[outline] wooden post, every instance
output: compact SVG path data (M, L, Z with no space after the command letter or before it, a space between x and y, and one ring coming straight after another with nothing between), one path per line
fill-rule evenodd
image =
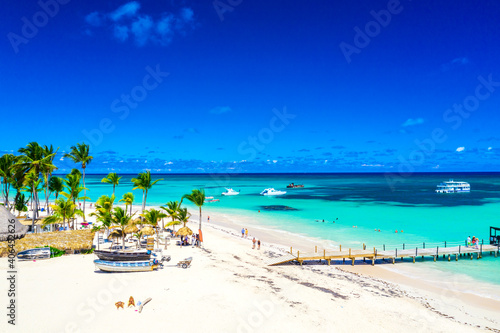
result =
M452 260L451 259L451 255L449 253L448 257L448 261Z
M470 258L472 261L473 257L473 253L470 254Z
M374 266L375 262L375 257L372 257L372 266Z
M480 256L482 259L482 248L483 244L481 244L480 247ZM478 255L478 257L479 257L479 256Z
M293 254L292 249L292 247L290 247L290 253Z
M458 254L454 254L456 255L456 261L458 261Z
M317 246L315 246L315 253L317 253Z
M392 264L395 264L395 257L393 257L392 260Z
M434 256L434 262L436 262L436 257L438 256L434 255L433 258Z
M349 248L349 257L351 257L351 248Z
M445 249L447 246L447 242L445 240Z
M415 255L413 258L413 263L415 263Z
M385 244L383 244L383 249L385 252Z
M324 248L324 257L326 260L326 250Z
M405 250L405 243L403 243L403 250Z
M297 251L297 259L299 259L300 255L300 251Z
M355 258L352 258L352 266L354 266Z
M461 245L459 245L459 253L461 256Z
M425 250L425 242L423 242L423 247Z
M339 248L340 253L342 251L342 247L340 243Z
M329 267L330 265L331 259L327 259L328 265Z

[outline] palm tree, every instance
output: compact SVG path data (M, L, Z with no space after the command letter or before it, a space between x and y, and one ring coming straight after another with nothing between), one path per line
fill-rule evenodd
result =
M139 214L145 219L145 222L154 226L155 226L156 231L156 235L157 247L159 247L158 225L158 222L163 218L167 217L167 215L158 210L154 209L150 209L149 211L145 211L143 214Z
M179 223L175 223L175 218L176 219L182 204L177 201L171 201L166 204L166 206L160 206L160 208L164 210L166 212L167 216L171 218L173 222L168 223L167 226L174 226L174 232L175 230L175 225L181 224Z
M192 190L191 194L187 194L182 197L183 199L186 198L199 208L199 229L201 232L202 214L202 207L205 201L205 193L203 189L195 189L193 190Z
M20 194L19 196L16 196L16 199L14 203L14 210L17 210L21 215L21 212L24 212L28 210L27 205L29 199L26 199L24 194Z
M135 186L132 190L141 189L143 190L143 192L142 212L144 212L146 204L147 196L149 189L151 189L154 184L163 179L159 179L152 182L150 170L147 171L142 173L139 173L137 178L132 178L131 180Z
M130 215L132 215L132 205L134 200L134 196L133 193L129 192L128 192L124 194L122 199L118 200L121 202L125 202L126 208L126 210L129 205L130 207Z
M93 157L89 155L89 145L82 143L77 143L77 145L71 147L71 152L64 155L64 157L67 157L71 159L76 163L81 163L82 167L83 175L83 185L84 195L83 200L84 200L83 204L83 208L84 220L85 222L85 202L86 198L85 177L85 170L88 164L92 161Z
M45 218L43 223L44 225L62 222L63 226L66 222L67 219L69 225L69 220L73 218L77 215L82 216L83 212L79 209L76 209L75 204L69 199L64 200L59 198L52 207L53 211L53 215L49 216Z
M119 176L115 173L109 173L106 177L101 180L102 183L112 184L113 186L113 195L115 195L115 185L116 187L119 183L119 180L123 177L117 177Z
M112 215L112 220L111 218L112 224L116 225L121 229L122 233L122 248L124 251L125 247L124 243L125 237L125 229L131 220L133 216L129 216L125 210L123 208L119 207L115 207L113 212Z
M191 215L188 211L187 208L180 208L177 215L178 224L183 223L183 227L186 227L187 222L188 222Z
M53 177L51 177L49 181L49 186L48 188L50 193L54 193L55 195L55 199L57 200L59 195L64 189L64 182L62 178L55 176Z
M53 163L54 158L56 153L59 148L58 147L54 153L54 149L52 145L48 146L44 145L42 149L43 155L46 156L50 156L50 157L47 164L45 164L41 170L44 179L45 187L45 200L46 198L45 206L47 210L47 214L49 214L49 208L50 210L49 203L49 180L54 170L58 169L57 168Z
M85 196L81 197L79 196L82 190L85 190L85 187L81 186L80 182L80 178L81 179L79 174L68 174L66 179L63 180L65 184L64 183L64 187L66 187L67 192L64 191L60 193L62 195L69 200L72 200L73 203L76 207L76 201L82 199L89 199ZM73 226L74 229L76 229L76 222Z
M34 230L34 225L35 219L38 214L38 197L36 192L34 182L38 180L40 173L44 170L48 169L51 164L52 166L52 160L55 153L49 154L45 154L43 148L36 142L30 142L25 148L21 148L17 151L22 154L19 158L16 164L12 167L23 170L25 173L30 172L32 173L32 177L30 179L33 184L32 188L33 192L32 194L34 199L33 202L36 203L32 207L33 216L32 225L32 230Z
M3 187L0 192L4 198L4 204L7 209L10 209L9 198L9 192L12 180L13 172L12 167L16 161L16 157L12 154L5 154L0 157L0 184L3 183Z

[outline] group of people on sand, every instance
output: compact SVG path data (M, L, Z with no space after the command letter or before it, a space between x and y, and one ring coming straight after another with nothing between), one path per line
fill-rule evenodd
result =
M260 240L257 240L254 236L252 241L253 245L252 249L255 249L257 243L258 248L256 249L260 250L261 242ZM241 231L241 237L244 238L248 238L248 229L246 228L242 228Z
M257 242L258 247L257 249L260 250L261 242L260 240L256 240L255 236L252 241L253 245L252 249L255 249L256 244Z
M479 247L479 239L474 236L472 237L472 241L469 235L468 237L467 240L467 247L472 247L478 249Z
M192 234L190 238L190 236L181 236L181 245L183 246L187 246L191 245L192 247L196 246L197 247L199 246L200 242L199 234Z

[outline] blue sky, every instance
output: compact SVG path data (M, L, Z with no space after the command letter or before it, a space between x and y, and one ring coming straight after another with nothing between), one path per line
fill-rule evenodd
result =
M61 153L77 142L89 143L95 157L87 172L135 172L150 168L154 172L343 172L500 171L500 141L499 125L500 85L499 3L495 1L468 2L464 1L238 1L94 1L42 0L38 2L24 0L10 3L1 14L1 92L0 107L3 123L0 153L15 151L31 141L58 146ZM75 166L60 155L56 163L62 171Z

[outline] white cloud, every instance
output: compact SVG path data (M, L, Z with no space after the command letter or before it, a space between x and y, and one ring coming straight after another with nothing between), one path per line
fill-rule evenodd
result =
M177 14L167 12L146 14L140 12L141 8L141 4L137 1L131 1L108 13L94 11L84 17L85 21L88 25L82 32L88 36L99 35L93 33L93 29L101 28L105 28L112 31L112 36L121 42L127 41L132 35L137 46L141 47L149 43L164 46L168 45L172 40L173 36L177 34L184 35L187 29L196 27L193 9L186 7L181 8Z
M123 42L128 39L129 34L129 30L127 26L119 25L115 25L114 28L113 34L118 40Z
M229 112L233 111L232 110L229 106L218 106L210 110L210 113L215 114L221 114Z
M138 2L134 1L125 4L121 6L111 13L110 12L109 16L113 21L117 21L123 18L130 17L132 17L136 15L141 6Z
M404 122L401 126L404 127L419 125L423 124L425 122L423 118L418 118L412 119L414 118L410 118Z
M458 147L456 150L456 152L463 152L465 149L465 147Z
M142 46L146 44L151 35L152 30L154 23L151 17L147 15L143 15L138 18L132 24L130 29L135 38L135 40L138 46Z

